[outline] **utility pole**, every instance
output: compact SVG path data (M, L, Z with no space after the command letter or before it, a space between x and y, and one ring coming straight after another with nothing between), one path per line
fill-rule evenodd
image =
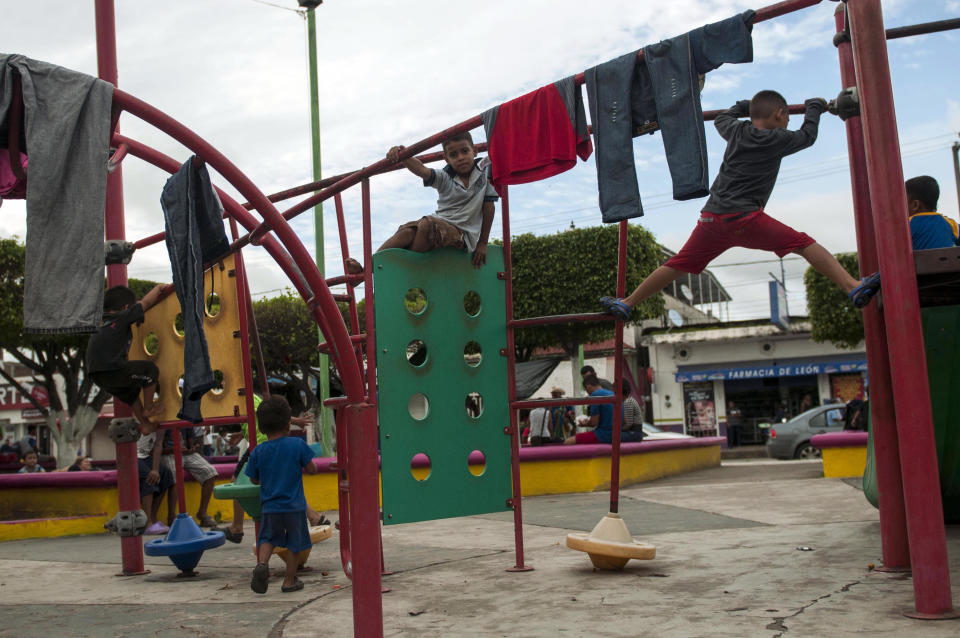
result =
M313 180L318 181L322 178L318 94L318 78L315 10L324 0L298 0L299 6L306 10L311 114L312 151ZM333 437L332 432L332 411L321 404L329 397L329 363L327 354L319 353L319 377L318 381L321 405L320 412L321 433L320 437L324 456L332 456ZM324 230L323 221L323 206L321 201L314 208L315 234L315 259L321 275L325 276ZM317 336L320 343L324 340L322 333Z
M957 191L958 206L958 210L960 210L960 142L955 141L952 146L953 162L955 179L955 183Z

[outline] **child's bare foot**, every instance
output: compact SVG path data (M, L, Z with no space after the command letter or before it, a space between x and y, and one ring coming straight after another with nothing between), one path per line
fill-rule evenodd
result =
M364 269L363 265L359 262L353 258L347 258L344 263L345 265L345 269L348 274L358 274L363 273Z
M146 418L142 418L144 419L140 419L140 430L142 434L147 435L154 433L158 429L158 424Z

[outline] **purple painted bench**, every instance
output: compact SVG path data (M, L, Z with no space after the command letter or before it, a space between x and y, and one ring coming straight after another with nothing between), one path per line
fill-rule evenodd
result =
M866 447L868 439L868 433L859 431L849 431L845 432L835 432L815 435L811 440L811 444L818 449L830 448L853 447Z
M66 488L116 486L116 470L84 472L54 472L27 474L0 474L0 489L47 487ZM576 445L553 445L521 448L519 454L520 462L531 462L606 457L610 457L612 448L610 444L580 444ZM676 439L623 443L621 447L621 455L642 454L668 450L715 446L725 441L724 437L704 437L700 438ZM314 463L320 472L336 472L331 466L337 459L328 457L315 459ZM218 478L231 479L236 463L217 463ZM469 465L479 465L484 463L484 458L480 452L472 452L469 458ZM412 467L429 467L429 460L417 456L412 463ZM862 435L863 446L866 441L866 433L837 433L819 436L847 436ZM185 473L185 480L193 481L189 473Z
M0 475L0 489L8 489L42 487L57 487L64 488L116 486L116 470L105 471L54 472L25 474L6 474ZM219 479L230 479L234 473L235 463L214 464ZM336 460L332 458L322 458L313 460L320 472L336 472L330 466ZM185 471L185 480L193 482L193 477Z

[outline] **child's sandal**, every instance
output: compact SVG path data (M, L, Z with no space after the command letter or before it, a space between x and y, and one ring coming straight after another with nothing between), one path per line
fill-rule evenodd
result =
M613 315L619 319L625 321L629 320L632 312L632 308L621 300L611 297L601 297L600 302L605 312Z
M851 291L848 295L853 305L858 308L863 308L869 303L881 287L880 273L878 272L862 279L862 283Z

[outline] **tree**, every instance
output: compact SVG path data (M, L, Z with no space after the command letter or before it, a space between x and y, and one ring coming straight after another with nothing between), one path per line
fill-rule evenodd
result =
M319 362L317 347L317 327L302 298L288 291L277 297L262 299L254 302L253 306L259 332L265 367L268 374L278 377L297 390L304 399L307 409L315 409L319 404L310 380L316 377L315 367Z
M838 348L853 349L864 339L862 312L851 304L845 292L810 266L804 276L808 311L812 328L811 336L814 341L821 342L829 341ZM859 278L859 267L856 253L842 253L836 255L837 259L854 278Z
M57 464L61 467L73 462L84 439L95 426L101 409L110 395L98 388L86 372L85 356L89 335L71 335L57 336L24 334L23 305L25 248L16 238L0 240L0 348L33 372L32 384L43 387L47 392L49 406L43 405L25 385L0 368L0 377L13 386L40 411L57 448ZM139 297L156 284L152 282L133 279L128 284Z
M595 227L567 230L553 235L541 236L526 234L515 237L512 242L512 259L514 316L518 318L538 316L596 312L600 310L599 297L616 293L618 238L618 223ZM614 336L613 322L593 322L554 325L516 331L515 345L518 362L528 360L535 349L559 345L574 363L574 388L580 385L575 362L580 344L598 342ZM628 231L626 289L629 293L659 265L660 250L651 233L638 225L630 225ZM663 311L663 296L658 294L644 301L633 310L632 321L659 316Z

